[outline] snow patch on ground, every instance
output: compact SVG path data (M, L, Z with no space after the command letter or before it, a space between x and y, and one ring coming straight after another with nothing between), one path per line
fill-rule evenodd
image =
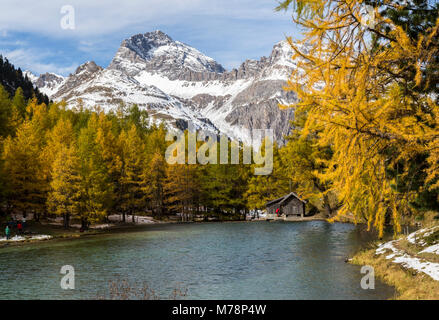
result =
M388 260L392 260L393 263L401 264L405 268L410 269L427 274L436 281L439 281L439 263L430 262L424 259L411 256L404 251L397 248L395 246L401 239L380 244L375 253L378 255L388 254L384 257ZM410 243L418 245L425 246L425 241L422 239L434 233L438 227L419 230L410 234L407 239ZM420 253L427 252L431 252L439 254L439 243L422 250ZM392 253L387 254L390 251Z
M421 229L417 231L410 234L407 238L408 241L412 244L414 244L424 246L426 245L425 241L423 238L427 237L434 233L439 227L439 226L438 226L431 228L427 228Z
M31 240L48 240L52 238L52 236L48 235L43 235L25 236L21 236L15 235L17 236L12 237L8 240L4 237L0 238L0 242L17 242Z
M90 226L90 229L107 229L114 226L114 224L111 224L106 223L102 224L99 224Z
M153 224L158 222L154 221L152 217L146 216L136 216L135 214L134 218L135 224ZM108 218L109 221L114 222L122 222L122 215L118 214L114 214L116 215L110 215ZM125 220L127 223L131 223L132 221L132 215L127 215Z
M420 253L430 253L439 254L439 244L435 244L435 245L430 246L421 251Z

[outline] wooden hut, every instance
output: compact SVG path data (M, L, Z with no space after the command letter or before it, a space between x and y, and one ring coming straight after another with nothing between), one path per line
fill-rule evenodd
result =
M283 215L286 217L292 216L293 217L304 217L305 213L305 209L306 201L301 199L296 193L292 192L280 198L267 202L266 205L267 214L272 215L279 216Z

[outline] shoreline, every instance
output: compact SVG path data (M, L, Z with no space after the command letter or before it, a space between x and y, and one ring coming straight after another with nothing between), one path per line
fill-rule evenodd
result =
M395 295L388 300L439 299L439 223L429 218L422 222L428 226L414 232L407 236L399 235L397 239L377 240L370 239L371 241L354 253L351 259L346 258L346 262L360 266L373 266L376 278L395 289ZM335 222L354 225L365 226L365 223L356 223L348 216L343 216L331 222L322 213L302 218L278 219L271 220L261 219L242 220L232 219L182 221L172 220L156 220L151 217L144 217L150 222L146 223L132 223L130 218L124 223L120 221L111 221L107 223L93 225L88 231L80 232L77 225L73 224L66 231L58 221L50 220L39 222L30 221L26 231L30 232L29 236L42 236L41 239L18 241L0 241L0 251L7 248L22 247L27 247L44 243L56 244L60 242L93 237L133 232L142 232L174 224L239 223L247 222L286 223L320 221L324 221L331 224ZM438 267L429 273L421 270L432 266ZM395 256L404 262L391 261ZM44 238L44 235L51 235L50 239ZM423 251L431 252L426 256Z
M374 248L364 248L354 254L351 260L347 258L346 262L356 265L369 265L375 268L375 276L384 283L395 288L395 296L389 298L389 300L399 299L423 299L423 297L428 296L428 292L439 292L439 281L433 282L434 289L429 289L421 295L418 295L414 298L412 288L422 287L431 288L432 281L430 281L425 276L412 274L391 263L383 257L376 257L375 252L378 246L376 241L368 244ZM73 233L66 235L55 235L51 239L33 240L29 240L17 242L12 242L0 243L0 250L9 248L20 247L30 247L46 243L54 244L66 241L73 241L77 239L85 239L93 237L108 236L123 233L147 231L161 226L191 224L222 223L262 222L271 223L271 222L280 223L322 221L333 224L323 217L307 217L304 219L297 219L293 221L285 221L279 220L275 221L259 220L237 220L215 221L163 221L147 224L133 224L131 223L119 224L103 229L94 229L81 233L77 230ZM395 280L394 274L397 274L397 279L404 278L402 286L400 282ZM353 224L351 221L334 221L337 223L343 223ZM59 230L59 226L52 225L48 227L53 227ZM439 299L439 296L432 298L433 299ZM360 222L356 225L362 225ZM70 232L74 228L70 228Z
M394 297L389 298L389 300L439 300L439 283L425 275L406 270L402 267L390 262L383 257L376 257L372 248L368 250L364 250L354 255L354 257L348 262L354 265L363 266L373 266L376 278L386 284L395 288L396 292Z
M29 239L18 241L4 241L0 242L0 250L3 248L19 246L24 246L46 242L71 241L87 237L91 237L115 234L120 233L135 231L148 228L155 226L165 225L179 223L187 223L185 222L179 222L165 221L167 222L162 222L147 224L142 224L134 225L129 223L116 225L106 228L89 229L89 230L82 232L73 227L66 229L56 225L44 224L40 225L53 232L65 232L62 234L45 234L39 236L50 236L50 238L36 239ZM33 236L38 236L38 234L34 234Z
M375 276L386 284L395 287L396 291L396 295L390 299L401 300L439 300L439 246L438 242L439 234L439 226L435 226L426 228L415 231L406 236L400 236L394 240L381 242L374 242L371 246L356 253L348 262L355 265L368 265L374 268Z
M122 223L117 223L104 228L93 227L86 231L80 232L78 228L72 226L68 229L64 229L61 225L48 222L41 223L32 221L27 229L32 229L31 234L21 235L30 238L22 240L6 240L0 241L0 250L4 248L20 246L25 246L38 243L47 242L70 241L81 238L115 234L119 233L140 231L164 225L177 224L227 223L235 223L244 222L248 223L257 222L265 222L269 223L276 222L296 222L319 221L327 221L327 219L319 215L307 217L290 220L267 220L263 219L241 220L223 220L201 221L168 221L156 220L152 223L138 224L134 224L130 222ZM35 229L42 229L45 231L39 232L35 232ZM11 238L18 236L18 234L13 234ZM351 222L337 221L343 223L349 223Z
M306 283L309 278L299 270L296 276L296 270L313 269L304 268L300 258L308 245L308 241L296 241L289 237L290 241L276 241L285 238L280 234L293 235L298 231L305 232L312 230L316 240L307 237L316 248L326 247L330 235L330 243L337 247L336 253L343 252L334 259L328 259L327 252L320 250L316 261L327 264L327 270L336 270L340 277L346 277L346 281L338 281L335 277L331 281L347 299L357 297L386 299L393 294L394 290L383 286L386 291L373 293L357 290L359 269L347 266L342 258L351 253L348 234L352 232L357 234L357 229L350 225L338 223L331 224L319 221L296 223L281 223L270 224L261 222L253 224L232 222L226 223L180 224L176 225L166 224L143 228L118 228L123 233L93 238L88 238L75 242L61 242L69 239L64 239L32 245L28 247L12 247L3 251L9 272L13 275L14 267L18 261L20 267L28 261L33 262L36 268L52 266L56 272L62 264L71 264L76 270L81 271L82 287L87 279L96 279L95 273L101 270L116 270L105 274L105 282L98 281L98 286L83 287L85 293L103 292L109 287L108 280L119 279L133 281L141 279L153 284L156 290L167 289L166 282L181 283L192 288L193 275L209 274L210 279L218 279L216 275L224 270L223 263L233 266L232 261L242 263L242 267L233 269L234 274L247 278L248 273L244 270L253 269L252 277L259 277L260 272L271 266L281 268L285 271L272 276L282 283L288 273L294 280L285 285L292 290L288 293L289 298L320 296L320 290L311 289L304 294L295 291L297 287L295 283ZM260 289L251 292L257 292L267 286L272 286L273 290L269 297L273 299L282 299L284 291L279 291L270 277L259 283ZM36 281L28 286L34 291L33 296L37 295L40 282ZM193 285L207 288L209 281L202 281ZM35 279L33 272L27 272L22 278ZM204 261L199 268L194 268L193 260ZM357 239L354 248L363 243L363 239ZM214 299L217 293L210 291L206 293ZM42 294L55 295L58 293L48 290ZM293 255L284 256L286 250L292 250ZM146 277L142 277L140 272L148 272L152 272ZM75 298L84 299L84 293L79 293ZM276 250L272 250L273 241L279 245ZM175 270L185 270L184 274L173 273ZM52 271L43 275L53 277ZM249 299L257 295L249 292ZM210 268L211 264L216 264L215 270ZM227 257L231 258L218 260L217 257ZM228 277L228 273L221 273L223 277ZM286 266L292 263L298 266ZM255 247L260 252L254 253ZM347 291L346 286L353 289ZM94 266L89 270L88 265ZM325 281L327 276L323 274Z

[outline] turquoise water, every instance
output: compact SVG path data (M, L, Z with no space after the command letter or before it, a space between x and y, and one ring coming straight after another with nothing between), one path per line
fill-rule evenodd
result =
M394 295L394 289L376 281L374 290L363 290L360 286L361 275L360 267L344 263L345 258L361 248L368 241L367 235L358 228L348 224L331 224L321 221L286 223L279 222L174 224L150 226L131 232L85 238L72 241L51 241L20 247L0 248L0 299L89 299L107 293L110 280L123 279L136 286L147 284L162 296L169 296L173 288L179 286L187 289L187 299L385 299ZM72 265L75 269L75 290L63 290L60 286L61 275L60 270L63 265Z

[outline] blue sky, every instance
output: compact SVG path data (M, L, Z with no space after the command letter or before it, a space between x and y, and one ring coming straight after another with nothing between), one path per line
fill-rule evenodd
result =
M288 36L300 39L300 34L291 21L290 13L273 11L278 2L274 0L112 0L94 1L90 0L48 1L21 0L19 6L15 0L2 0L2 9L0 13L0 53L7 57L13 63L24 70L28 69L37 74L51 72L67 75L75 70L82 63L91 60L104 67L108 65L123 40L135 34L159 29L168 34L175 40L179 40L192 46L216 60L228 69L236 67L247 58L254 59L269 55L274 44ZM60 23L63 16L60 9L66 5L71 5L75 11L75 30L61 28Z

